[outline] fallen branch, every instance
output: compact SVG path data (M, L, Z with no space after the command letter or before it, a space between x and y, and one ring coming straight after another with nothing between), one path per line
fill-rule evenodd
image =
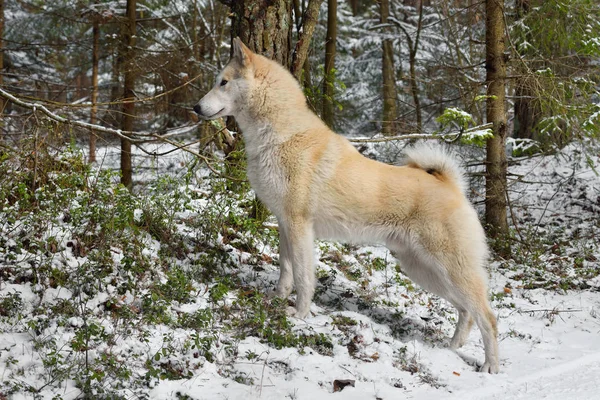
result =
M468 133L484 129L491 128L492 124L488 123L467 129L461 132L451 132L443 134L429 134L425 133L409 134L385 137L365 138L350 138L349 140L354 143L377 143L395 141L416 139L431 140L442 140L451 143Z

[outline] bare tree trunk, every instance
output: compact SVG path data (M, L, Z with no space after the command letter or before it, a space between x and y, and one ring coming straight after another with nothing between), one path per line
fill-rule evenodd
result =
M100 31L98 18L96 17L93 21L93 35L92 58L92 86L91 101L92 105L90 115L90 123L96 125L98 88L98 75L99 53L99 35ZM96 161L96 134L93 130L90 135L89 150L89 162L92 163Z
M382 42L382 64L383 86L383 104L382 131L383 135L390 136L396 134L395 123L397 116L397 103L396 105L397 96L395 78L395 69L394 65L392 39L384 38ZM380 0L380 22L386 25L389 15L389 0ZM389 28L384 28L384 34L389 33Z
M124 27L123 42L123 48L124 84L123 107L123 113L121 127L122 131L133 131L135 105L134 101L135 97L134 88L135 83L134 62L135 53L134 48L135 44L136 24L136 0L127 0L126 19ZM123 138L121 141L121 183L126 187L131 190L133 186L132 175L131 141Z
M358 14L359 1L357 0L349 0L349 2L352 12L353 16L357 16Z
M516 138L534 139L534 130L541 117L541 109L539 101L535 95L535 91L533 87L535 83L535 78L530 78L526 77L527 71L523 71L516 80L515 84L514 125L513 133ZM517 18L522 18L529 13L531 5L529 0L516 0L516 6ZM527 51L520 52L520 56L524 56ZM527 41L527 35L522 39Z
M410 76L410 83L416 115L416 129L418 133L422 133L422 113L416 76L416 56L418 49L419 42L422 25L423 9L423 0L419 1L419 16L416 35L413 45L410 50L409 58Z
M270 1L246 0L240 1L221 1L225 4L230 6L233 16L231 30L232 38L237 36L253 51L277 61L288 68L290 67L290 53L292 38L292 0L274 0Z
M486 0L486 81L488 85L487 94L487 121L493 124L493 132L494 136L487 141L485 220L491 237L495 239L494 246L496 251L503 256L509 255L510 250L508 239L508 228L506 206L507 185L506 181L507 163L505 148L505 140L507 132L507 123L505 107L505 92L506 62L503 54L505 49L504 38L505 27L503 11L504 7L504 0Z
M317 25L320 6L323 0L309 0L308 5L303 15L298 37L298 41L296 44L292 58L292 63L290 69L291 73L300 81L304 67L306 63L310 42L312 38L316 24ZM305 74L309 72L304 68Z
M112 57L111 84L110 99L111 103L108 107L108 111L104 121L107 122L108 120L111 126L117 128L121 126L121 112L117 103L120 99L122 94L122 90L120 82L120 77L123 61L123 53L118 44L112 48Z
M3 44L4 22L4 0L0 0L0 87L3 83L3 77L4 61L3 54L4 56L3 48ZM0 116L4 111L5 103L3 98L0 96Z
M322 118L325 123L330 127L333 127L334 118L333 111L334 107L333 105L334 73L336 48L337 30L337 0L328 0L328 15L327 22L326 47L323 87L323 95Z
M535 95L535 92L531 86L534 78L530 80L525 77L520 77L516 79L514 113L515 113L514 128L514 137L525 139L535 139L535 128L540 121L541 113L539 102Z
M234 17L232 21L231 32L232 39L239 36L242 41L253 51L276 61L290 69L291 60L289 56L292 48L292 29L294 24L292 20L292 0L273 0L268 2L256 0L242 0L234 1L220 0L226 5L231 7L231 13ZM269 213L265 206L259 199L255 197L255 202L250 216L258 220L265 220ZM240 143L236 142L235 146L242 147Z
M415 109L416 119L416 131L421 134L422 128L422 112L420 103L419 92L416 75L416 60L422 27L423 9L423 1L419 1L419 16L417 24L415 37L413 38L410 32L407 31L402 25L398 24L396 25L405 35L409 49L409 77L410 87ZM405 14L405 20L408 18Z

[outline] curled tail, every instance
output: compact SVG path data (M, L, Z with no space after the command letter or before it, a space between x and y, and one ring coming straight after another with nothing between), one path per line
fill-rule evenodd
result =
M405 156L404 164L424 170L433 175L438 174L445 178L460 189L462 193L466 194L467 187L467 183L464 176L463 171L458 162L443 146L426 143L420 143L405 150L406 158Z

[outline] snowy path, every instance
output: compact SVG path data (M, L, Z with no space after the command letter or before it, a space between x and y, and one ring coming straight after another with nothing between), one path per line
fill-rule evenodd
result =
M544 399L553 400L600 399L600 352L598 352L547 368L521 378L508 378L503 382L483 387L477 390L460 390L447 399L475 400L494 399ZM439 395L430 395L422 399L440 399Z

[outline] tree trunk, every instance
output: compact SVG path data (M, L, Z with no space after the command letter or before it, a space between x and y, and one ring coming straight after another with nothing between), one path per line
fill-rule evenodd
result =
M298 41L296 44L293 55L290 70L297 80L301 80L303 69L305 74L308 74L308 70L302 67L306 65L309 46L318 20L319 11L322 0L309 0L308 5L303 15L301 23L301 31L298 35Z
M417 24L415 37L413 38L410 32L407 31L402 24L396 23L396 25L404 34L406 38L409 51L409 78L410 88L414 103L416 118L416 131L421 134L422 128L422 112L420 103L419 92L416 76L416 57L420 40L420 36L422 28L423 10L423 1L419 1L419 16ZM406 13L404 16L405 22L409 21Z
M409 59L410 77L410 83L416 115L416 129L417 133L422 133L422 113L416 76L416 57L418 49L421 30L422 28L423 6L423 0L419 1L419 17L418 19L416 36L413 44L410 49Z
M514 112L515 114L513 133L515 138L530 139L535 139L535 128L540 121L541 111L539 101L536 97L534 91L530 85L533 83L525 77L520 77L516 79Z
M92 56L92 86L91 101L92 105L90 115L90 124L96 124L97 108L98 86L98 77L99 55L99 35L100 31L98 18L96 17L93 21L93 33ZM89 150L89 162L92 163L96 161L96 135L93 129L90 135Z
M487 122L493 124L493 137L487 140L485 219L490 236L495 239L494 244L495 249L500 255L505 256L509 254L510 249L508 241L508 228L506 206L507 185L506 181L507 163L505 148L505 140L507 132L507 123L505 107L505 92L506 62L504 56L504 36L505 28L503 11L504 5L504 0L486 0L486 82L488 86L487 91Z
M4 65L3 60L4 62L3 55L4 55L3 48L3 44L4 22L4 0L0 0L0 87L3 83L3 73ZM5 103L3 98L0 96L0 116L4 111Z
M231 29L232 39L237 36L253 51L276 61L288 68L290 67L290 54L292 38L292 0L275 0L269 1L247 0L239 0L223 3L230 5L233 17Z
M395 73L392 40L388 38L384 38L382 42L382 65L383 87L383 102L382 131L383 135L390 136L396 134L395 123L397 116L397 108L396 101L397 96L396 92ZM380 5L380 22L386 25L389 15L389 0L381 0ZM384 28L383 32L386 36L389 32L389 28Z
M333 127L334 118L333 111L334 107L333 102L334 90L334 69L336 49L337 27L337 0L328 0L328 14L327 21L326 48L323 86L323 95L322 118L325 123L330 127Z
M107 113L103 120L115 128L120 128L122 117L120 108L118 103L120 100L123 92L121 87L120 78L123 61L123 56L120 44L113 47L112 51L111 82L110 99L111 103L108 107Z
M358 14L359 4L359 0L349 0L349 2L352 12L353 16L357 16Z
M291 61L289 56L291 50L293 22L292 17L292 0L284 0L260 1L254 0L241 0L237 1L221 1L230 7L233 17L231 27L231 39L238 37L253 51L276 61L290 69ZM260 221L265 220L269 213L267 209L256 197L250 216Z
M135 44L136 24L136 0L127 0L126 15L126 20L124 25L123 40L123 50L124 84L123 107L123 113L121 127L122 131L133 131L135 104L135 95L134 91L135 79L134 63L135 53L134 48ZM131 141L122 137L121 142L121 183L130 190L133 188L132 178L132 170Z
M516 138L534 139L534 130L540 119L541 115L541 108L538 100L535 95L535 91L532 87L536 79L530 79L525 75L528 71L523 71L521 76L517 78L515 83L514 126L513 133ZM516 12L519 19L524 17L530 12L530 0L516 0ZM525 56L527 51L520 52L520 56ZM522 40L527 40L527 34Z

